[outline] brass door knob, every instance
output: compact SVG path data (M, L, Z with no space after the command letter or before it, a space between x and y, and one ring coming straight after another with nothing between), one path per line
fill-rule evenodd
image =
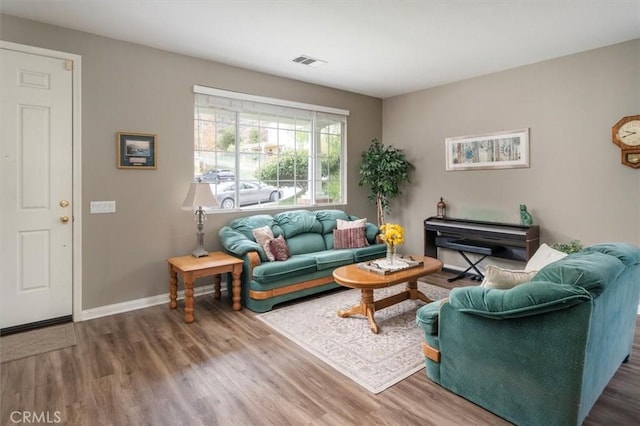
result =
M59 204L60 204L61 207L67 207L69 206L69 202L66 200L61 200Z
M69 221L69 217L67 216L62 216L61 215L60 220L63 223L67 223Z

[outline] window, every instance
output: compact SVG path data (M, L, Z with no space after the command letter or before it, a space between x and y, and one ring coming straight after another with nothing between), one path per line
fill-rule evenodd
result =
M194 177L196 181L205 181L211 183L212 189L223 209L241 208L245 209L270 208L277 206L309 206L345 203L345 168L347 111L249 95L198 86L194 86L195 97L194 120Z

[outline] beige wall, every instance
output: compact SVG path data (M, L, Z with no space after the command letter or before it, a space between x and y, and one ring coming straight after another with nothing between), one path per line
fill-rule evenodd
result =
M190 214L179 209L192 175L193 105L192 85L196 84L350 110L348 162L348 213L375 218L375 210L366 200L366 191L357 186L357 162L371 139L382 136L384 142L406 149L416 168L405 196L394 204L391 219L408 227L406 252L423 253L423 219L435 214L435 204L441 195L448 203L450 216L518 222L518 204L525 203L542 229L542 240L548 242L581 239L585 244L616 240L640 244L640 171L620 165L619 150L610 140L610 127L622 116L640 114L640 40L557 59L385 100L359 95L259 73L83 33L0 15L0 38L4 40L82 55L83 241L83 310L160 294L167 293L166 257L189 253L195 245L195 227ZM521 128L531 128L531 167L527 169L444 172L444 138ZM115 135L119 130L158 133L158 169L154 171L120 170L115 167ZM237 214L210 215L206 227L205 245L208 250L218 250L217 231ZM89 215L89 201L116 200L116 214Z
M409 235L406 251L421 253L423 245L422 231L424 219L436 213L436 204L440 196L444 197L451 217L493 220L519 223L519 204L526 204L541 232L543 243L578 239L587 244L606 241L625 241L640 244L640 171L621 165L619 148L611 142L611 127L623 116L640 114L640 40L624 43L383 100L383 141L405 149L416 167L411 187L400 201L393 205L392 219L406 225ZM531 168L523 169L445 172L444 141L446 137L480 134L529 127Z
M191 213L181 211L180 207L193 176L193 96L193 84L351 110L348 125L348 205L343 207L347 212L363 217L375 218L375 210L366 200L366 190L357 186L357 165L361 153L372 139L381 136L382 100L374 98L254 72L84 33L0 15L0 39L7 41L82 55L82 126L83 266L83 310L166 293L168 288L165 258L190 253L195 247L195 226ZM116 169L116 137L118 131L157 133L158 170L150 171ZM238 213L210 215L205 226L205 249L219 250L217 231ZM89 201L116 200L116 214L89 214Z

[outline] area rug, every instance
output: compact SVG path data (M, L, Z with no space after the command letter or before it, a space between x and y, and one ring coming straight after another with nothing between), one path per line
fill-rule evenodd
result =
M0 362L3 363L47 352L57 350L76 345L76 336L73 322L19 333L6 336L0 337Z
M343 291L275 309L257 316L263 322L371 392L377 394L425 367L421 346L424 332L416 326L416 310L425 303L418 300L407 300L376 312L375 317L380 329L378 334L372 333L366 318L359 315L343 318L338 317L337 311L359 303L361 291L354 289ZM434 300L446 298L450 292L446 289L418 281L418 287L428 297ZM374 301L404 290L404 284L374 291Z

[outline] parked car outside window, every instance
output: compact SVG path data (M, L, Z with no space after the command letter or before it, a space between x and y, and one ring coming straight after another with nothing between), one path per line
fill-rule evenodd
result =
M227 169L212 169L197 177L198 181L205 182L215 183L227 181L235 181L235 174L231 170Z
M261 182L239 182L239 206L270 202L275 202L281 199L283 194L281 190L274 186L265 184ZM222 209L231 209L236 206L235 197L236 182L226 182L212 186L212 191L215 195Z

